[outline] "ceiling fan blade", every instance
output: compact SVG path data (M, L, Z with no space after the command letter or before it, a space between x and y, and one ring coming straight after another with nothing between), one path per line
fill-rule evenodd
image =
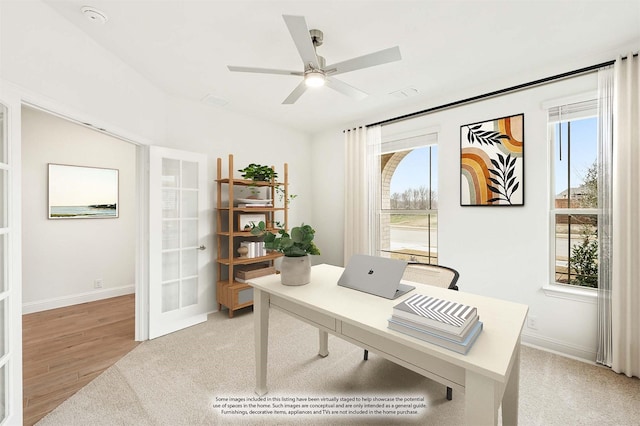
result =
M291 104L295 103L306 90L307 88L306 84L304 80L302 80L302 81L293 91L282 103L283 104Z
M303 76L304 74L303 72L295 71L261 68L252 67L232 66L228 66L228 70L235 72L261 73L267 74L290 75L299 76Z
M340 80L327 76L325 80L327 86L343 94L351 97L358 100L361 100L369 96L368 94Z
M369 54L354 58L331 65L326 66L324 69L332 75L340 74L360 69L397 61L401 59L400 51L398 46L386 49Z
M310 64L315 70L320 68L315 50L305 18L301 16L283 15L283 17L306 69Z

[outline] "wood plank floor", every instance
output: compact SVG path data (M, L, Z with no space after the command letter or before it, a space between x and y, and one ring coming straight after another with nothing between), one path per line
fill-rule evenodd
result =
M92 380L139 344L134 339L135 315L135 295L132 294L73 306L29 314L23 316L23 405L24 425L32 425Z

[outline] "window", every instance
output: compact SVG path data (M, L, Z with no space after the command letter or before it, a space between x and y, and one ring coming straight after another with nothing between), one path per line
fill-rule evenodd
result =
M437 215L438 183L438 158L437 135L431 134L422 137L382 144L380 163L381 167L380 210L378 216L378 250L381 255L436 265L438 261L437 248L437 239L438 219Z
M549 118L553 157L553 170L551 182L551 191L552 195L551 210L552 236L551 243L553 282L557 284L594 288L598 288L598 245L598 132L597 105L594 100L552 108L549 112Z

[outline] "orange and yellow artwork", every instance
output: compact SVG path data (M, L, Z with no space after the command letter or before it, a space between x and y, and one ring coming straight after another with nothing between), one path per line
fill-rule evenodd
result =
M524 114L510 116L461 126L461 149L460 206L519 206L524 205Z

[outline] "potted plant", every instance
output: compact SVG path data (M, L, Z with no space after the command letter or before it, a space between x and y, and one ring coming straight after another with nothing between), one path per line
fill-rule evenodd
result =
M313 241L314 237L315 231L310 225L305 225L304 223L300 226L292 228L290 234L284 229L279 229L276 234L266 229L266 223L262 221L257 224L252 224L251 234L258 236L262 236L264 240L265 249L277 251L284 254L281 266L281 282L285 285L303 285L310 282L311 261L309 255L319 255L320 251Z
M255 182L269 182L273 181L276 185L274 187L275 191L279 196L281 202L284 198L284 191L281 185L277 181L278 176L273 167L252 163L244 168L237 170L240 172L243 179L251 180ZM248 198L258 198L259 190L254 184L250 189L252 196ZM283 200L288 203L297 196L290 194L286 200Z
M272 167L251 163L243 169L237 170L242 173L242 177L249 180L258 181L268 182L272 180L276 180L278 176Z
M269 182L277 180L277 174L273 168L271 167L254 163L252 163L242 169L237 169L241 174L241 178L252 181L252 182L246 189L251 193L244 198L254 199L261 199L265 198L261 193L260 188L254 182Z

